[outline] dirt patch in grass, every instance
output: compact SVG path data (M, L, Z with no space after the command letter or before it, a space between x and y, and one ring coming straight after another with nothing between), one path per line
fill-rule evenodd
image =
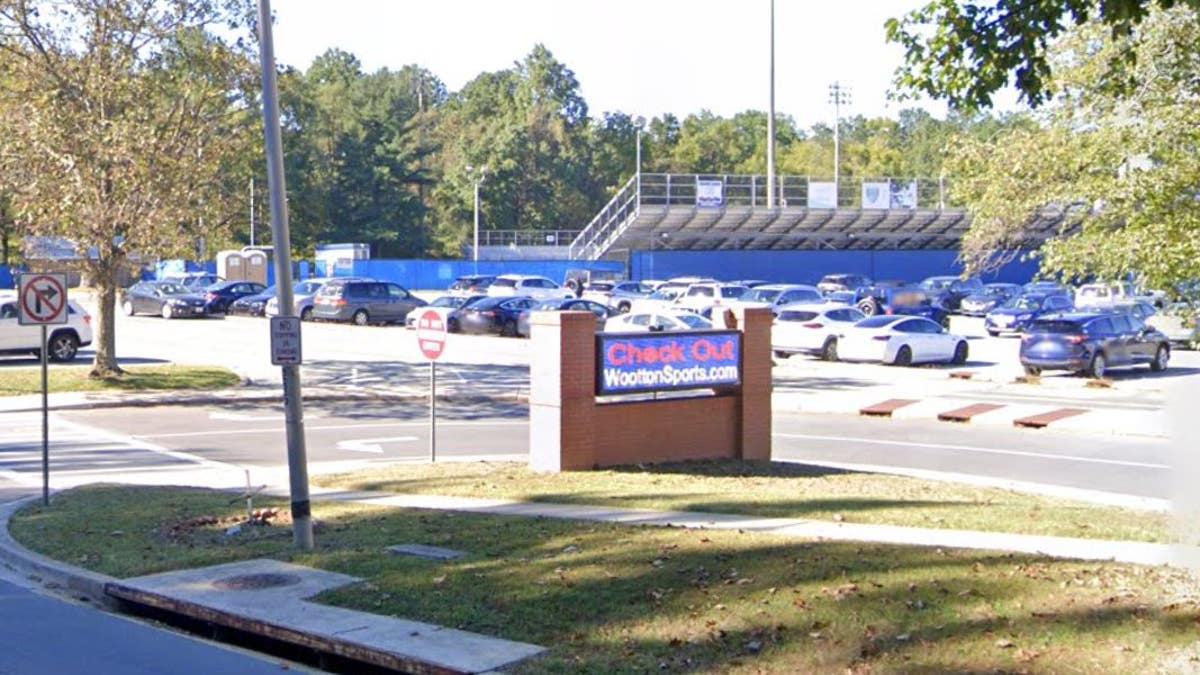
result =
M750 533L582 523L535 518L474 515L320 502L313 506L319 524L313 553L294 552L286 525L262 528L280 535L224 535L229 521L244 510L225 493L183 488L87 487L56 495L49 507L31 506L18 514L11 527L16 538L38 551L101 572L124 576L266 556L359 576L364 582L324 594L318 601L545 645L549 654L515 666L515 673L711 672L758 673L976 672L1143 673L1190 658L1200 619L1191 578L1173 569L1054 560L1021 554L791 539ZM464 558L442 561L386 554L386 545L416 543L466 550ZM218 522L164 532L201 517L216 517Z
M724 460L637 466L585 472L538 473L521 463L483 463L397 464L356 473L313 477L314 484L325 487L410 494L431 494L543 502L705 512L881 524L1155 542L1171 540L1168 515L1030 495L1012 491L779 462L745 462Z
M234 372L222 367L178 365L144 366L125 366L126 374L109 378L88 378L90 365L52 365L48 371L48 392L53 393L82 391L135 390L205 390L225 388L237 385L241 379ZM41 377L40 368L14 368L4 370L4 378L0 382L0 396L41 393Z

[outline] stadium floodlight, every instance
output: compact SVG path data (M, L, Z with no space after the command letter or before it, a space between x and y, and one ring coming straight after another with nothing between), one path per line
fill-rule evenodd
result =
M473 180L474 208L473 206L474 221L473 251L472 249L473 262L477 263L479 259L480 206L480 187L489 171L486 165L478 168L468 165L465 167L468 178Z
M840 167L840 107L851 103L851 88L836 81L829 86L829 102L833 104L835 108L834 141L834 208L838 207Z

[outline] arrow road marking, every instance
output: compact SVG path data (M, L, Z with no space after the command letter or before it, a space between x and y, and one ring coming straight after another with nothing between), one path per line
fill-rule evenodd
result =
M406 442L419 440L417 436L398 436L394 437L387 437L342 441L338 442L336 447L340 450L380 454L384 453L379 443L388 442Z

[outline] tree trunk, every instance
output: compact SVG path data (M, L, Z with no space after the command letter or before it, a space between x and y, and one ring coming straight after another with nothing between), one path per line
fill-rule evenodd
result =
M92 269L95 288L98 315L94 324L95 332L94 340L95 354L92 369L88 375L92 378L100 378L116 376L124 373L117 363L115 348L115 337L116 275L117 265L93 265Z

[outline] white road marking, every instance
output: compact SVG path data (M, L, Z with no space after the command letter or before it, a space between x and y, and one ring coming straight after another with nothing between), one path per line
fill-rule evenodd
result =
M1168 465L1120 460L1114 460L1047 453L988 448L970 446L883 440L862 438L782 433L774 433L775 437L809 440L818 440L906 447L941 450L951 450L984 454L990 454L1092 463L1110 465L1158 469L1171 469Z
M238 429L142 435L138 435L133 438L142 439L158 439L192 437L236 435L269 433L276 434L281 432L281 428L265 428L263 429ZM362 424L352 424L313 426L305 426L306 431L347 430L370 429L375 428L420 427L427 428L429 424L428 420L421 421ZM438 420L438 427L461 426L519 426L528 425L526 421L512 422L447 421Z
M230 413L217 411L209 413L209 418L213 420L231 421L238 422L279 422L284 421L285 417L283 413L276 413L268 415L250 415L238 413ZM322 416L314 413L306 413L306 417L314 418L318 418Z
M360 452L367 452L379 454L384 453L380 443L387 442L409 442L418 440L417 436L398 436L396 437L385 437L342 441L337 443L336 447L340 450Z

